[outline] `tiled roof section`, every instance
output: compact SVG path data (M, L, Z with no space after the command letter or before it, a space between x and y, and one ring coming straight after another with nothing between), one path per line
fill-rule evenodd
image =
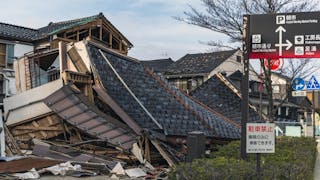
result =
M188 54L183 57L171 65L168 69L165 74L167 75L188 74L190 74L209 73L234 54L238 50L232 50L228 51L224 51L208 53L190 54Z
M52 22L48 24L49 25L38 29L33 29L27 28L20 26L13 25L2 23L0 23L0 37L11 38L9 39L15 40L19 40L23 41L30 42L44 38L48 36L56 34L64 30L83 25L96 20L99 18L101 18L109 23L109 24L113 29L115 31L121 35L129 44L129 46L133 46L131 42L102 14L104 13L99 13L99 14L87 17L70 20L58 22Z
M13 25L2 23L0 23L0 36L11 39L15 40L19 40L29 42L31 42L35 40L40 39L49 35L55 34L59 32L60 31L88 23L97 19L100 17L105 17L101 13L100 14L83 18L53 23L49 23L49 25L38 29L33 29L20 26Z
M40 38L50 35L59 33L61 31L78 26L83 25L96 20L98 19L102 19L107 22L112 27L114 31L118 33L128 42L130 47L132 47L133 46L131 42L111 23L103 14L104 13L99 13L99 14L87 17L70 20L52 23L49 23L49 25L38 29L39 33L38 39L39 38Z
M242 79L243 75L241 71L238 70L236 71L227 77L231 80L239 80L240 81Z
M37 30L20 26L13 25L4 23L0 23L0 37L5 38L9 40L15 40L27 42L31 42L36 36L37 38Z
M156 73L164 73L173 62L174 64L174 61L170 58L166 59L149 60L141 61L142 64L151 70Z
M48 35L53 34L55 34L60 31L71 28L75 26L83 25L87 23L91 22L97 19L101 16L104 16L100 14L92 16L82 18L65 21L64 21L53 23L52 22L48 24L48 26L43 27L39 29L38 28L39 33L39 37Z
M306 97L290 97L289 96L288 101L293 103L299 106L305 107L312 108L312 102Z
M125 83L152 115L155 119L162 127L162 129L152 120L124 86L103 57L96 46L89 43L88 46L89 55L95 70L99 75L104 87L110 96L123 108L125 112L143 128L160 132L164 132L164 134L169 135L186 136L188 132L195 131L202 131L208 136L214 137L235 139L240 137L240 129L238 127L191 100L163 79L153 73L149 70L144 68L142 64L125 57L113 53L105 50L104 54L112 66L125 82Z
M225 116L231 119L239 125L241 124L241 98L233 91L216 75L214 75L194 91L189 94L196 99L205 104L211 108L221 113ZM258 121L259 117L258 113L251 109L249 111L249 121Z
M83 95L75 90L68 86L64 86L64 87L54 93L45 99L44 101L48 106L51 109L56 113L62 118L72 125L73 125L84 132L94 137L105 140L111 144L122 148L126 150L130 149L132 146L132 144L136 142L136 134L131 131L126 125L111 117L104 114L100 111L94 106L89 103Z

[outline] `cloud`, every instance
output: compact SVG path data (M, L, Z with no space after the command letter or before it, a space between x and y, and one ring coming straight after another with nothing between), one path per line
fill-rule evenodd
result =
M88 1L76 0L57 0L53 1L33 0L24 1L18 0L11 0L2 2L2 9L0 12L0 21L13 24L36 28L45 26L50 22L55 22L94 15L102 11L110 21L135 45L129 54L140 59L152 59L161 58L168 56L177 59L188 53L205 52L211 47L199 44L199 41L222 40L227 39L223 35L198 27L182 23L173 19L172 16L182 15L184 10L187 10L189 4L197 8L201 6L200 0L126 0L119 1L117 0L92 0Z
M206 52L210 47L199 43L199 41L205 42L215 40L226 41L226 36L217 33L210 30L187 24L174 20L170 14L155 17L141 16L140 15L130 11L124 11L111 18L114 23L127 38L133 42L134 47L129 54L140 59L153 59L162 58L166 56L177 59L188 53L193 53Z

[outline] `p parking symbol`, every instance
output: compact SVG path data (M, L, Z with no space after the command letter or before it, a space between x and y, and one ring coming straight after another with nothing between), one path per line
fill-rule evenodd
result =
M276 24L285 24L285 15L279 15L277 16L276 17Z

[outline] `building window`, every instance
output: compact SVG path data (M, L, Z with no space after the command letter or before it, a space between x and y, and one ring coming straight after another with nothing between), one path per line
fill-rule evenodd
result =
M181 80L180 83L180 89L186 92L187 90L187 80L183 79L185 80Z
M273 93L280 93L280 86L278 85L272 85Z
M241 63L241 56L236 56L236 61L240 63Z
M197 81L193 79L189 79L187 82L187 88L189 92L193 90L197 87Z
M14 45L12 44L1 44L0 42L0 67L7 67L7 64L11 65L13 64L14 56Z
M83 40L84 39L89 36L89 29L85 29L80 31L79 32L79 41Z
M7 49L6 47L7 55L6 53L7 57L6 55L7 63L7 64L12 65L14 60L14 45L12 44L7 44Z
M4 44L0 44L0 65L1 67L5 67L6 63L6 45Z
M113 49L114 49L118 50L120 46L120 41L116 38L113 36L112 37L112 46L111 44L112 48Z
M95 27L91 29L91 36L96 39L99 40L100 38L100 27Z
M108 46L109 48L110 46L110 41L109 43L110 38L110 34L109 31L108 31L104 28L103 27L102 34L102 41L105 42Z

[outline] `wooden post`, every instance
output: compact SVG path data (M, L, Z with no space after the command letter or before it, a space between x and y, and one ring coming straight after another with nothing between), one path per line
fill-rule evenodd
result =
M113 36L111 32L110 31L109 42L109 47L112 48L112 38Z
M143 138L145 139L145 144L144 142L145 148L145 152L144 150L145 154L145 157L148 162L151 162L150 152L149 141L147 137Z
M76 40L79 41L79 30L77 30L76 35Z
M121 53L122 49L122 40L120 38L119 43L119 50Z
M103 26L103 25L100 26L99 37L100 41L102 41L102 32L103 28L102 30Z
M62 74L64 70L68 69L67 64L67 53L66 55L67 51L66 44L64 42L60 41L59 44L59 59L60 63L59 61L60 65L60 77L62 77Z

